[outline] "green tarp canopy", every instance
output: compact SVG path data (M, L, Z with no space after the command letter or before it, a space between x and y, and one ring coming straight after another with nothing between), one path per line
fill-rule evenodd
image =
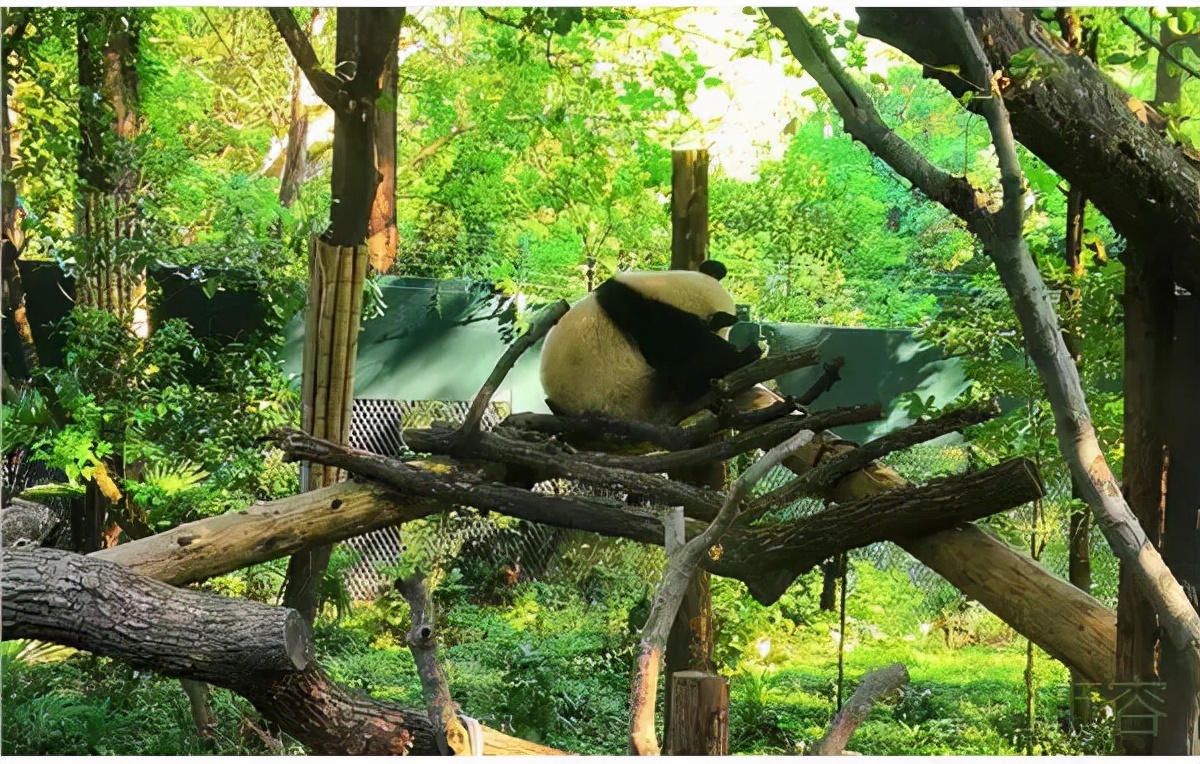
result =
M501 355L512 332L512 307L467 283L389 276L380 283L384 314L366 319L359 339L355 397L409 400L471 400ZM843 357L841 380L812 407L817 410L846 405L878 402L885 406L886 417L877 424L839 429L839 435L861 442L910 423L906 406L896 398L912 391L942 407L956 398L969 386L958 361L944 359L936 348L913 340L911 332L792 324L747 324L735 326L730 339L739 345L763 337L775 353L821 343L822 362ZM538 377L538 345L518 360L495 399L509 403L512 411L548 412ZM284 370L300 373L303 341L302 321L299 317L288 326ZM787 374L778 381L783 394L800 394L809 388L823 370L818 366Z

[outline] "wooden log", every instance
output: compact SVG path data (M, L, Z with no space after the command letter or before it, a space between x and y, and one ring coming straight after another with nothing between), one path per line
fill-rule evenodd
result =
M729 754L729 730L728 726L729 688L727 678L698 671L681 671L672 674L672 724L669 732L667 752L671 755L704 755L725 756Z
M1050 654L1079 671L1086 681L1110 687L1114 680L1116 641L1116 615L1094 598L1044 569L1034 560L968 523L953 528L898 542L901 547ZM832 489L828 498L840 502L877 496L907 485L903 478L892 469L874 464L842 478ZM800 475L825 459L833 458L855 447L829 433L822 433L783 464ZM760 388L758 397L742 402L752 408L766 407L780 400L778 396Z
M376 484L348 482L252 506L247 509L183 524L169 531L98 552L95 556L99 559L120 564L139 573L176 585L198 582L251 565L298 552L315 544L330 543L428 515L446 507L440 501L399 496Z
M974 404L948 412L933 420L916 423L883 436L831 459L824 460L820 465L756 500L748 514L754 516L773 508L783 506L804 495L816 495L827 490L843 476L860 470L887 454L954 432L993 418L1000 414L999 404L992 402Z
M41 639L118 658L132 665L170 676L228 685L230 677L275 672L293 672L305 669L313 659L309 627L296 611L177 588L137 574L118 564L57 549L5 549L0 555L4 573L0 591L4 639Z
M1018 459L984 472L947 479L885 497L865 490L862 501L847 500L841 505L780 526L736 527L724 536L719 560L706 556L701 565L710 572L742 579L756 597L765 602L774 602L797 576L836 552L893 537L950 527L964 519L981 517L1036 498L1043 493L1031 463ZM332 463L351 472L386 483L404 494L435 497L446 503L477 507L535 522L623 537L658 545L663 544L663 523L660 512L629 507L617 501L581 497L567 498L535 493L482 479L473 473L444 464L436 475L398 461L314 439L290 429L282 433L280 443L292 456ZM811 457L822 452L808 444L800 450ZM839 484L858 484L853 474ZM897 476L892 489L905 485Z
M909 682L909 674L903 665L896 663L863 675L855 691L834 717L825 735L814 747L812 754L817 755L841 755L853 733L866 719L877 701L886 694L902 687Z
M769 603L777 600L796 577L834 554L889 539L904 544L904 540L987 516L1037 499L1045 494L1034 463L1020 457L977 473L956 475L838 505L793 522L742 527L728 537L719 560L721 573L743 579L756 599Z
M4 574L0 592L3 638L45 639L116 658L165 675L208 682L240 693L265 716L316 754L351 755L438 754L438 747L428 715L349 691L332 681L312 659L308 625L296 611L175 588L93 555L83 556L48 550L5 550L1 559ZM484 727L484 753L494 755L559 755L563 752ZM147 566L163 575L162 566Z

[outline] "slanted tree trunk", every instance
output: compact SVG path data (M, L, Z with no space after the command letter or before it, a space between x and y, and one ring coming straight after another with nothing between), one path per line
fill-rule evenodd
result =
M303 74L298 64L293 63L290 103L290 117L283 171L282 171L279 197L281 206L288 209L297 198L308 166L308 135L309 117L308 110L302 100ZM321 9L312 7L303 32L310 38Z

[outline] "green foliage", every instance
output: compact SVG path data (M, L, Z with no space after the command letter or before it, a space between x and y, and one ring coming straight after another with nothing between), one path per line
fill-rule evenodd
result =
M45 371L68 416L62 427L56 427L36 392L4 403L5 454L24 447L30 457L65 472L72 485L90 479L100 460L118 456L125 473L113 476L157 529L295 490L295 473L257 439L295 417L295 395L268 346L216 347L197 341L182 320L167 320L144 342L108 312L76 309L61 329L66 335L63 366Z
M244 722L258 718L247 702L225 690L213 689L212 704L217 720L212 738L202 741L194 732L188 701L177 682L112 661L79 653L65 660L28 665L15 657L22 643L9 641L0 646L0 670L4 678L2 693L4 723L0 730L0 751L5 755L190 755L213 754L234 755L279 753L279 749L268 749L257 735L252 734ZM299 746L289 741L286 752L300 753Z

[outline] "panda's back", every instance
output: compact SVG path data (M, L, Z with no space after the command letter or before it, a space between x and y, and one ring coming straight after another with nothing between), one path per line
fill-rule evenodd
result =
M705 319L715 313L720 312L734 314L736 309L734 299L718 280L697 271L641 271L620 273L614 277L617 281L627 285L641 294Z
M574 305L547 336L541 354L541 380L548 399L566 414L597 413L622 418L654 422L668 422L676 412L677 401L664 401L656 386L655 373L626 335L617 328L601 306L595 293L590 293ZM734 314L734 300L717 280L705 274L692 271L643 271L617 274L615 280L644 296L705 319L717 312Z

